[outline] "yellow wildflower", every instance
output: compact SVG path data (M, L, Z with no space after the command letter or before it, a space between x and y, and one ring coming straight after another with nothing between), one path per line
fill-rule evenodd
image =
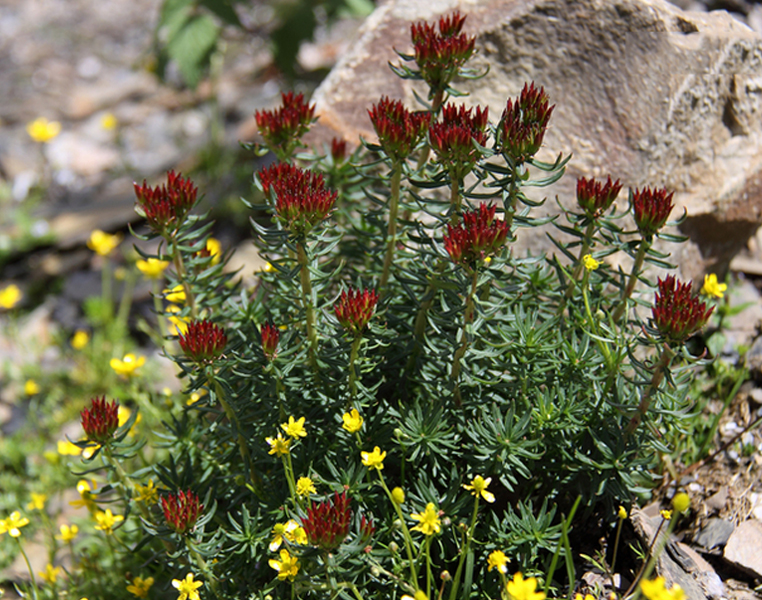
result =
M13 511L10 516L0 522L0 534L7 532L11 537L18 538L21 534L21 528L29 524L29 519L25 517L21 517L20 511Z
M648 600L687 600L685 593L679 585L674 585L667 591L664 577L659 576L653 580L645 580L641 581L641 590Z
M277 571L279 580L283 580L288 579L292 581L297 574L300 567L300 564L297 557L292 557L287 549L281 549L279 555L281 560L269 559L269 566Z
M163 261L152 257L145 260L137 260L136 265L139 271L149 279L156 279L160 278L164 271L169 265L169 261Z
M403 504L405 500L405 495L404 490L400 487L395 487L391 492L391 497L392 495L393 502L399 505Z
M221 259L222 253L222 247L220 241L215 238L211 237L207 241L206 246L206 250L208 251L211 258L211 265L215 265L219 263Z
M300 477L296 483L296 491L297 495L302 496L308 496L310 493L315 494L316 490L314 483L311 478L307 477Z
M75 444L67 440L59 440L57 443L57 450L59 454L64 455L78 456L82 453L82 449Z
M40 387L34 380L30 379L25 382L24 389L25 394L29 396L35 395L40 392Z
M419 531L428 536L441 531L441 523L439 517L439 513L434 504L434 503L429 502L423 512L410 515L413 519L419 522L419 524L411 528L411 530Z
M202 581L194 581L194 574L189 572L184 580L173 579L172 584L179 592L178 600L199 600L200 596L197 589L204 585Z
M54 537L66 543L70 543L75 539L78 534L78 525L70 525L62 524L60 527L60 535Z
M269 454L281 456L289 453L289 447L291 440L290 438L283 438L282 434L279 431L276 438L270 437L266 438L266 441L270 447Z
M89 248L101 256L108 256L119 244L121 240L121 236L117 234L112 235L100 230L96 230L92 232L87 244Z
M144 579L140 576L138 576L133 579L133 583L127 586L126 590L138 598L146 598L150 589L154 583L154 577L149 577Z
M664 520L671 520L672 516L672 511L668 510L662 510L661 509L660 514Z
M293 518L285 523L276 523L272 531L274 536L268 547L271 552L277 551L282 544L285 537L289 542L303 545L307 544L306 532Z
M428 596L421 590L416 591L416 592L414 596L407 595L403 595L400 600L428 600Z
M497 550L489 554L488 560L488 571L490 571L494 568L503 574L507 573L507 564L509 561L508 557L501 550Z
M304 428L305 418L304 416L297 420L294 420L293 416L289 416L287 423L281 424L281 428L285 431L287 435L294 438L305 437L307 434Z
M493 503L495 499L494 495L486 489L491 482L491 478L484 479L482 476L478 475L472 480L470 485L463 484L464 489L472 491L472 495L477 496L481 496L486 502Z
M596 270L600 266L600 262L593 258L591 254L588 254L583 257L583 263L586 270L589 271Z
M672 508L680 513L685 513L689 509L690 505L690 498L686 492L681 492L676 494L672 500Z
M364 421L363 417L359 413L356 408L342 415L343 425L341 427L350 433L355 433L361 429Z
M375 468L379 471L383 469L383 461L386 456L386 452L381 452L378 446L375 446L373 452L367 452L365 451L361 452L361 456L363 465L369 468Z
M164 297L168 302L177 304L178 303L183 303L186 299L186 295L184 287L182 284L178 284L171 289L166 289L163 291Z
M100 121L100 125L104 130L109 131L116 129L118 125L118 120L116 116L111 112L107 112L102 115Z
M714 297L720 299L724 298L724 293L727 289L727 284L719 283L716 274L710 274L704 276L704 283L701 289L701 294Z
M510 600L544 600L546 597L544 593L535 591L537 586L537 580L533 576L525 580L520 572L515 574L513 580L508 582L506 587Z
M575 596L574 600L596 600L594 596L590 594L585 594L584 597L581 593L577 593Z
M620 505L618 508L618 518L622 520L627 519L628 515L627 511L624 507Z
M169 305L166 310L167 318L170 322L169 333L176 336L186 334L190 320L186 317L177 316L177 313L181 313L181 308L175 305Z
M47 498L47 494L37 493L31 493L31 501L27 504L26 509L31 511L32 510L44 510L45 502Z
M80 480L77 484L76 488L80 496L80 500L70 501L70 505L76 508L83 507L87 507L89 511L94 511L97 507L94 500L94 495L90 492L97 487L94 481L92 488L86 480Z
M60 122L54 121L48 121L48 119L44 117L40 117L30 122L26 126L27 133L33 141L40 143L46 143L52 140L59 135L61 128Z
M144 365L146 360L144 356L137 357L134 353L127 353L121 360L117 358L112 358L110 362L110 367L119 375L123 377L128 378L133 375L137 369Z
M0 308L8 310L13 308L22 298L22 294L20 288L14 284L10 284L0 291Z
M76 350L81 350L86 346L89 341L90 337L87 331L81 330L77 330L73 336L70 343L72 347Z
M142 502L149 506L157 503L158 499L158 490L155 486L153 479L150 479L148 483L144 486L139 484L136 485L136 495L133 499L138 502Z
M45 571L39 571L38 574L41 578L43 580L51 585L55 584L58 575L61 571L61 567L53 567L49 562L46 567Z
M124 517L121 515L114 515L110 509L105 510L107 511L100 511L95 514L96 523L95 529L103 531L107 534L113 534L113 527L119 522L123 521Z

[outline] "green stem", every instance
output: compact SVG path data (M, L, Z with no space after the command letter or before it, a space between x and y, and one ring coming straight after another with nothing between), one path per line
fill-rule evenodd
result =
M161 297L159 279L157 278L152 280L152 292L154 308L161 338L161 343L164 349L165 353L167 353L167 349L166 347L168 334L166 320L164 313Z
M655 366L650 383L643 394L636 413L631 419L625 432L625 436L631 435L638 426L647 412L652 398L664 378L664 374L675 354L669 346L665 343L659 360Z
M357 380L355 364L357 360L362 339L362 336L358 334L355 337L352 344L349 362L349 383L350 397L347 402L347 409L349 409L351 400L353 400L356 396L356 378Z
M118 307L116 322L119 329L120 333L127 330L127 323L133 298L137 275L137 273L133 270L129 270L125 280L125 287Z
M211 370L207 374L207 379L210 389L214 389L216 397L222 407L236 434L240 453L245 465L248 465L249 471L250 481L254 488L258 490L258 482L253 461L252 461L247 444L242 432L238 418L230 405L225 398L221 385Z
M621 532L624 520L620 518L618 521L617 531L616 534L614 548L611 564L611 569L612 573L615 572L616 566L616 562ZM613 578L611 584L614 585Z
M15 539L18 545L19 550L23 557L30 575L32 586L33 596L35 600L37 600L38 596L38 588L35 576L28 557L24 550L19 537L13 539Z
M393 260L397 237L397 224L401 184L402 164L399 160L392 165L392 169L390 185L389 219L387 233L387 245L382 274L379 286L379 293L382 297L385 292Z
M465 354L469 345L467 333L467 329L473 318L474 306L474 300L478 279L478 269L474 267L470 290L465 303L464 320L461 335L461 344L454 354L451 370L451 377L455 387L454 391L456 406L461 406L461 400L459 385L459 379L461 366L460 361Z
M108 325L111 321L113 314L112 283L113 276L110 259L106 256L103 260L103 264L101 276L102 278L102 293L103 315L104 319L103 324Z
M591 331L595 333L595 341L601 351L604 355L609 373L612 373L613 369L613 364L611 354L607 343L602 338L600 334L597 321L593 317L590 305L588 291L588 284L590 271L586 269L583 277L582 286L582 290L584 303L586 314Z
M316 375L318 374L318 368L316 356L317 346L317 340L315 314L312 299L312 289L309 271L309 261L304 243L302 242L297 242L297 257L300 267L300 279L302 291L302 301L305 311L305 315L307 331L309 360Z
M185 293L187 305L190 307L190 314L191 318L196 319L198 315L195 299L190 285L186 277L186 271L181 252L178 245L174 239L171 239L169 246L173 264L177 278L181 283Z
M435 299L437 288L437 276L443 272L445 267L445 261L440 261L434 274L430 280L424 293L415 319L414 326L415 345L409 357L406 367L407 373L410 373L415 365L418 356L420 352L427 323L427 314Z
M425 544L426 566L426 594L427 598L431 598L432 571L431 567L430 548L433 536L429 535L426 540Z
M569 300L571 297L575 288L583 266L583 259L586 254L588 254L591 244L593 235L596 225L595 221L591 221L586 228L583 241L575 268L566 289L564 300Z
M382 486L394 508L401 525L410 568L411 582L413 589L418 589L418 578L412 548L412 538L400 506L395 502L393 497L385 482L381 471L376 469Z
M216 578L206 562L194 546L189 537L185 536L185 540L187 549L192 560L207 579L209 582L211 590L216 598L220 598L217 585L218 583Z
M112 448L108 445L104 445L102 451L106 460L112 467L117 475L117 479L125 491L130 499L134 498L137 493L135 485L124 469L121 464L113 455ZM151 523L151 516L146 506L141 502L134 502L137 504L142 516L146 522Z
M457 178L452 178L451 184L450 207L451 213L450 224L454 226L458 221L462 211L461 205L462 203L462 198L460 193L461 181Z
M627 303L633 292L639 276L647 251L650 247L650 242L646 240L641 240L635 260L626 286L623 291L620 303L613 316L614 322L618 322L622 316L626 309Z
M296 488L293 464L290 452L282 456L283 463L289 489L293 505L295 506L299 506L297 493L296 492Z
M468 530L466 534L466 541L464 550L461 554L451 590L450 595L450 600L455 600L460 584L462 572L466 557L470 551L470 547L477 519L478 512L479 496L476 494L474 505L471 522Z
M659 539L659 534L666 519L663 518L655 534L649 550L650 557L647 563L640 570L624 597L628 597L630 592L635 589L634 595L631 596L631 600L638 600L641 595L641 588L634 589L640 581L648 579L656 565L657 561L667 544L674 529L677 515L673 513L663 538L654 551L654 547Z

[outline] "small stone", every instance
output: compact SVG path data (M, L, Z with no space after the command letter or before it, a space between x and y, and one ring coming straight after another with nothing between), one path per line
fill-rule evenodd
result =
M736 527L733 524L720 518L713 518L708 520L706 524L696 536L694 541L702 547L708 550L715 548L724 546L727 542Z
M724 560L757 578L762 578L762 554L759 550L762 546L762 522L752 519L741 523L730 536L724 551Z
M718 512L724 508L727 502L728 496L728 487L723 485L720 489L711 496L705 500L705 506L709 512Z

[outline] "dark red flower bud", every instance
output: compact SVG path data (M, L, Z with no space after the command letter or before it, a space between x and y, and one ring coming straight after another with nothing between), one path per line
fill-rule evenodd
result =
M170 494L161 498L161 504L167 525L177 533L183 535L192 531L203 508L197 495L190 490L186 491L179 490L174 494Z
M424 22L419 22L411 25L411 37L414 48L414 57L422 78L432 91L442 91L446 89L461 68L473 54L475 45L475 37L461 33L466 17L456 12L451 15L440 18L438 25L439 31L431 24Z
M588 179L582 177L577 180L577 198L579 206L583 209L588 218L592 219L596 219L606 212L619 194L622 186L619 180L612 182L610 175L604 185L592 178Z
M331 212L337 197L337 192L327 189L322 175L290 165L279 163L259 171L259 178L265 193L269 195L272 189L276 198L275 208L277 217L286 228L298 237L304 236L317 224L324 220Z
M262 349L265 356L270 362L276 359L280 333L279 329L272 324L267 323L262 325L261 332Z
M223 329L217 325L208 320L192 321L188 324L185 334L180 334L178 341L185 355L192 360L198 362L208 363L212 362L221 355L225 348L227 343L227 338Z
M659 279L657 283L658 288L652 309L653 322L657 329L671 342L681 343L704 326L714 310L713 306L707 308L706 303L691 293L692 283L681 283L670 275L664 280Z
M88 440L100 444L106 443L113 438L114 434L119 426L118 411L119 405L115 400L111 403L107 403L104 397L96 397L91 400L91 408L81 411L81 424Z
M303 136L309 129L314 120L315 106L307 104L302 93L296 95L292 92L282 93L282 106L274 110L263 110L255 112L255 119L260 133L265 141L265 145L273 152L282 159L286 158L291 155Z
M672 202L674 192L668 193L666 189L652 190L648 186L641 191L637 189L632 193L632 203L635 222L643 238L649 239L663 227L674 206Z
M352 513L349 507L349 499L344 491L340 496L337 492L331 503L326 501L318 505L311 504L307 512L306 518L302 518L302 524L310 544L326 551L333 551L341 544L348 535Z
M549 106L549 99L543 87L536 89L533 81L530 85L525 84L517 100L509 99L497 128L498 146L503 154L510 156L519 165L534 156L541 147L550 117L555 106Z
M443 239L444 245L452 260L456 263L470 269L477 263L498 252L505 242L509 233L509 226L503 221L495 218L496 206L488 206L482 203L476 211L465 211L462 216L462 222L454 226L447 224L447 232Z
M346 159L347 153L347 143L345 140L336 138L334 137L331 142L331 156L334 164L339 164L343 163Z
M360 291L351 288L347 291L342 292L341 297L334 307L335 313L341 325L354 334L359 335L369 322L373 315L378 299L378 293L374 290L366 290Z
M183 178L181 174L169 171L167 177L167 184L151 188L145 180L140 187L137 183L133 184L137 199L136 211L144 216L149 226L157 233L162 232L171 226L175 228L182 224L185 218L195 205L197 198L198 189L189 178Z
M360 533L362 541L367 541L372 537L376 530L372 518L368 518L364 515L362 515L360 521Z
M463 105L459 106L448 104L442 107L441 119L430 126L429 133L430 144L437 156L438 161L448 169L453 179L461 179L471 171L475 163L481 158L481 153L474 147L474 142L483 146L487 141L487 134L485 130L488 122L488 109L479 107L468 109Z
M431 119L430 113L408 111L399 100L393 101L386 97L382 97L368 112L371 120L379 139L379 143L383 148L386 154L393 160L402 160L408 157L423 137Z

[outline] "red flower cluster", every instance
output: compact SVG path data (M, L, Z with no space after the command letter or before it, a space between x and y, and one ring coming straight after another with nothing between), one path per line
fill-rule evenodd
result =
M306 518L302 518L302 524L310 544L326 551L331 551L336 549L348 535L352 513L349 507L349 501L344 490L340 496L337 492L332 502L327 501L317 505L311 504L307 512Z
M277 349L279 341L280 332L279 329L272 324L268 323L262 325L261 332L262 349L265 356L269 361L273 361L277 355Z
M335 313L340 323L350 332L359 335L369 322L373 315L378 299L378 293L374 290L367 290L361 291L350 288L348 291L343 291L339 300L334 306Z
M580 207L582 208L589 219L596 219L606 212L617 197L622 187L620 181L612 182L610 175L604 185L592 178L588 179L582 177L577 180L577 200Z
M88 440L100 444L106 443L113 438L114 434L119 426L118 412L119 404L115 401L107 403L104 397L96 397L91 400L91 408L81 411L81 424Z
M317 173L284 163L278 163L259 171L259 178L266 196L272 190L276 197L276 216L290 232L298 237L303 237L317 224L324 220L331 212L337 197L337 192L327 189L322 175Z
M448 16L441 17L438 23L438 32L433 24L422 22L411 25L411 36L414 47L415 61L420 70L421 77L433 91L442 91L446 89L459 70L473 54L475 45L475 37L470 37L461 32L466 18L457 11Z
M681 343L686 339L705 325L714 310L714 306L707 308L706 303L691 293L692 283L681 283L670 275L664 280L659 279L657 283L658 288L652 309L653 322L657 329L671 342Z
M166 185L151 188L144 179L142 186L133 183L137 199L136 211L144 217L149 225L155 232L160 233L164 231L171 225L175 228L179 227L196 203L198 189L189 178L183 178L181 174L176 174L173 170L168 172Z
M224 329L208 320L197 321L195 320L189 323L185 334L180 334L178 341L185 355L193 361L209 363L213 361L221 355L225 348L227 343L227 338Z
M347 153L347 141L333 137L331 143L331 148L330 152L333 163L335 165L343 163L346 159Z
M462 105L458 107L450 103L442 107L441 120L432 124L429 130L429 137L431 146L440 162L449 170L453 179L461 179L470 172L481 156L479 152L474 146L474 142L484 146L487 141L487 134L485 130L488 122L488 109L479 107L468 109Z
M422 138L431 120L430 112L409 112L398 99L394 101L386 97L382 97L368 112L380 143L387 155L393 160L402 160L408 157Z
M190 490L186 491L179 490L176 494L170 494L161 498L161 504L167 525L177 533L183 535L192 531L203 508L197 495Z
M309 129L315 118L315 105L307 104L302 93L296 95L292 92L282 93L282 106L274 110L263 110L255 112L255 118L259 132L265 140L265 145L278 156L282 159L287 157L291 154L301 138Z
M498 144L502 153L512 157L515 162L520 164L531 158L541 147L550 117L555 106L549 106L549 99L542 86L538 90L533 83L525 84L517 100L509 99L497 129L498 137Z
M482 203L477 210L464 212L462 216L462 222L454 226L447 224L447 232L443 239L445 247L451 258L454 262L468 268L474 267L474 263L481 261L488 256L496 253L504 244L509 233L509 226L503 221L495 218L496 206L488 206Z
M360 535L362 540L365 541L369 540L372 537L376 530L372 518L368 518L364 515L362 515L360 521Z
M674 192L668 193L666 189L652 190L648 187L641 190L636 189L632 195L632 202L634 217L639 231L644 238L650 239L665 223L674 206L672 202Z

